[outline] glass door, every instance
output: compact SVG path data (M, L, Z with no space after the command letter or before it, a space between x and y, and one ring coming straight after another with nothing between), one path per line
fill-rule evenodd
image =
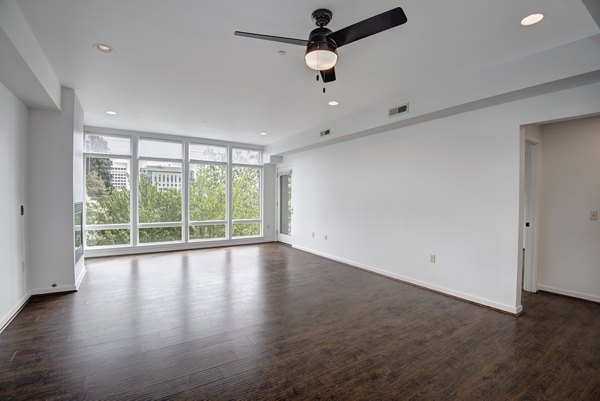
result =
M290 170L285 172L279 173L279 193L278 206L279 212L278 237L278 241L290 244L292 243L292 216L293 212L292 203L292 175Z

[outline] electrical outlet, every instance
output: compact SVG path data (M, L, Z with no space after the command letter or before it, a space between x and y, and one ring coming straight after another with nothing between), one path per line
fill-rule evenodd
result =
M430 257L430 263L436 263L436 256L435 254L431 254Z
M327 240L328 238L327 234L324 235L324 240Z
M590 220L594 220L594 221L598 220L598 211L591 211L590 214Z

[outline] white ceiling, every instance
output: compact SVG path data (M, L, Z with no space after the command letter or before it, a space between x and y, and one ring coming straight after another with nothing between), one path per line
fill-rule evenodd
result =
M19 5L61 83L76 90L85 111L85 124L89 125L192 136L259 144L267 144L308 129L350 116L373 105L400 97L409 99L423 88L438 85L441 94L447 82L487 71L498 65L597 34L599 29L580 0L380 0L376 1L340 0L231 0L209 1L187 0L20 0ZM315 73L304 65L302 47L233 36L233 31L238 30L305 39L314 26L309 15L316 8L330 8L335 16L328 27L333 31L400 5L409 18L406 24L339 49L336 82L327 85L327 94L322 94L322 84L315 81ZM542 23L530 28L520 27L521 18L533 11L541 11L547 16ZM93 51L93 43L108 43L116 49L113 54L103 55ZM340 100L340 105L334 108L326 105L330 99ZM105 110L117 110L118 116L106 116ZM258 136L261 131L269 132L268 136ZM278 50L288 53L280 57Z

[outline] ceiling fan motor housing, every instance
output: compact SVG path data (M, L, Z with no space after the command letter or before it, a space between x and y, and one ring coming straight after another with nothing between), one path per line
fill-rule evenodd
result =
M320 27L311 31L308 38L309 46L312 44L321 44L329 45L335 49L338 45L330 38L327 36L332 32L329 28Z
M318 9L312 12L312 19L315 23L317 26L322 27L326 26L331 20L332 18L332 13L330 10L326 9Z

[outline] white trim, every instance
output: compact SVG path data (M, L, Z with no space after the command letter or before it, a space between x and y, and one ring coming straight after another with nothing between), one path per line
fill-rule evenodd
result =
M538 143L524 136L524 185L526 181L529 185L524 188L523 217L522 227L523 231L523 243L522 248L527 250L524 255L521 255L523 260L523 278L522 289L531 292L537 292L538 261L538 216L537 183L539 175L537 169L537 160L539 157L539 153ZM530 223L529 230L525 227L528 221ZM524 202L526 197L529 202Z
M189 227L202 226L222 225L226 225L227 224L227 220L215 220L213 221L191 221L188 223Z
M221 166L225 166L229 163L227 161L223 162L219 161L207 161L195 159L189 159L189 164L196 165L210 165Z
M62 292L68 292L77 291L87 272L85 264L74 286L67 286L44 289L38 289L27 292L7 314L4 315L0 321L0 335L25 306L32 296Z
M73 292L77 291L77 287L74 285L67 285L67 286L44 288L31 290L30 293L31 296L36 295L40 295L57 293L66 292Z
M124 159L126 160L131 159L131 155L115 153L99 153L89 152L85 152L83 153L84 157L90 157L102 159L107 159L105 158L113 159L111 158L118 159Z
M126 229L130 230L131 228L131 223L119 223L115 224L92 224L86 225L86 231L112 230L119 229Z
M84 126L84 134L107 136L111 136L121 138L126 138L130 139L132 135L128 134L114 133L112 133L113 130L111 130L110 129L111 133L98 132L92 131L88 131ZM114 131L118 131L116 130L114 130Z
M87 268L84 263L84 265L79 275L76 280L75 285L77 292L87 272Z
M393 273L367 265L331 255L304 247L296 245L292 245L294 248L345 264L364 270L372 272L408 283L446 294L485 306L515 315L522 312L522 305L515 307L499 303L494 301L453 290L433 284Z
M227 157L228 161L226 175L227 173L226 182L226 218L227 222L226 229L226 239L231 240L233 236L233 225L232 221L233 213L233 167L231 162L232 158L232 152L233 146L229 145L227 147Z
M200 243L214 241L222 241L227 239L224 237L219 237L217 238L204 238L194 239L190 239L188 243ZM192 227L191 225L190 227Z
M567 290L541 284L538 283L537 288L543 291L554 293L571 297L583 299L595 302L600 303L600 296L593 295L574 291Z
M19 313L24 307L30 299L31 295L30 293L26 293L25 296L20 299L7 314L4 315L0 321L0 335L4 330L12 321Z
M227 240L220 239L196 240L185 243L181 242L177 243L173 242L162 244L141 245L137 247L131 247L95 249L91 249L87 248L84 253L85 257L91 258L96 257L142 254L150 253L201 249L219 247L224 247L240 245L249 245L273 242L272 239L266 239L263 237L239 237L239 238Z
M151 222L147 223L138 223L138 229L151 228L168 228L181 227L183 226L183 222Z
M288 167L283 167L278 169L277 170L277 176L278 178L283 175L291 175L293 172L292 168Z
M276 209L275 213L277 218L276 221L276 236L277 240L286 244L292 245L293 238L293 234L288 230L289 234L281 234L281 213L282 207L281 200L282 194L281 181L281 177L286 176L293 177L293 172L291 167L288 166L277 169L276 192L276 201L275 203ZM291 212L290 219L293 215L293 204L290 212ZM293 188L292 191L293 194Z
M161 162L165 162L175 164L183 164L183 159L179 158L169 158L157 157L143 156L139 156L138 159L140 161Z
M139 175L139 142L138 144L139 137L137 136L132 137L132 159L130 167L130 221L132 225L130 233L130 246L138 246L139 240L138 230L139 210L139 181L138 183Z
M234 167L249 167L253 168L262 169L264 168L264 165L260 164L255 164L237 163L232 163L230 164ZM235 148L236 149L240 149L239 148ZM233 150L234 148L232 147ZM253 148L252 150L254 150Z
M237 220L232 220L233 224L249 224L247 223L253 224L260 223L261 221L261 219L235 219Z

